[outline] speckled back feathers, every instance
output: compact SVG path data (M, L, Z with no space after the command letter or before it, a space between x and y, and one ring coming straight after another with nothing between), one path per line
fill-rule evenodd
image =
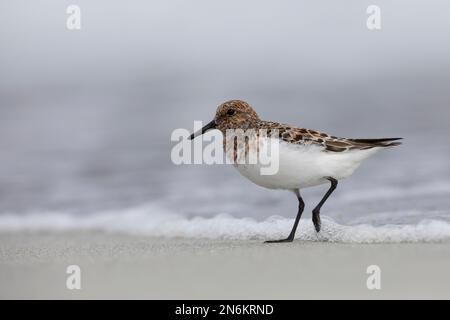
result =
M314 130L273 122L260 120L257 114L248 103L240 100L230 100L220 105L217 110L215 119L217 128L225 134L227 129L241 129L246 130L250 129L263 130L267 130L268 137L276 130L281 140L289 143L307 145L315 145L323 147L323 152L343 152L353 150L365 150L377 147L389 147L401 144L400 142L396 142L399 138L363 139L350 139L333 136Z

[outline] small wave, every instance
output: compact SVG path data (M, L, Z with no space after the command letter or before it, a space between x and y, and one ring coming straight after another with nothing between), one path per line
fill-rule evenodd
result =
M190 218L172 213L166 210L152 206L147 206L128 210L105 212L89 215L78 215L54 212L42 213L32 213L24 215L10 214L0 214L0 232L41 231L61 232L68 231L95 231L112 232L157 237L180 238L199 238L229 240L261 240L282 238L288 235L294 220L275 215L261 222L250 218L237 218L227 214L220 214L211 218L201 217ZM413 242L441 242L450 240L450 223L437 220L424 220L417 224L373 226L366 224L347 226L341 225L328 217L322 217L322 229L319 234L315 232L312 223L309 219L301 220L296 238L307 241L320 241L350 243L390 243Z

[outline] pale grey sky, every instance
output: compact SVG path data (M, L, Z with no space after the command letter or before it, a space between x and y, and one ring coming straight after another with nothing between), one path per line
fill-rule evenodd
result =
M135 76L156 77L172 74L187 74L194 78L202 74L214 74L226 82L240 73L242 77L257 78L272 76L286 79L307 77L311 82L325 77L348 78L363 78L370 74L433 70L450 72L450 2L444 0L352 1L236 1L179 0L159 1L95 1L5 0L0 3L0 64L1 69L0 84L3 88L39 83L60 83L78 81L108 82ZM65 11L69 4L79 4L82 15L82 31L68 31L65 26L67 15ZM366 9L371 3L381 6L382 31L369 31L366 27Z

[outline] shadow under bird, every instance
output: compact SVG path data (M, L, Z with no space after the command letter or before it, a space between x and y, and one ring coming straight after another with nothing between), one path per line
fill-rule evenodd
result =
M239 129L246 130L253 129L256 133L265 130L269 135L271 131L276 131L279 144L278 158L279 164L277 173L270 175L261 175L260 164L234 163L234 165L241 174L256 184L269 189L281 189L293 191L298 199L298 212L292 230L286 239L265 241L269 243L292 242L305 205L300 193L300 189L327 183L331 184L328 190L312 212L312 220L316 231L320 232L321 227L320 212L322 206L337 187L338 181L351 175L362 161L382 149L399 145L401 138L359 139L342 138L333 136L313 130L269 121L263 121L248 103L240 100L231 100L220 105L217 109L215 118L200 130L192 134L189 139L193 139L210 130L219 129L225 137L227 130L234 130ZM224 138L224 148L227 149L226 140Z

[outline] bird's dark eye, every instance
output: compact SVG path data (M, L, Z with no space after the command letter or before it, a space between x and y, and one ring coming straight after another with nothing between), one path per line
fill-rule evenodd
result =
M235 114L236 111L234 109L230 109L227 111L227 115L231 116Z

